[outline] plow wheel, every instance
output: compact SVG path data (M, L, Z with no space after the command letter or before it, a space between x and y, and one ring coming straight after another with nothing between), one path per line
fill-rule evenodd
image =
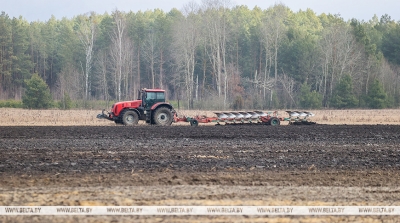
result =
M122 124L127 125L125 126L130 126L137 125L139 120L138 114L135 111L127 110L122 114Z
M155 113L154 111L153 120L154 124L162 126L168 126L172 124L173 119L173 115L171 111L171 110L166 107L161 107L157 109L156 109Z
M198 126L198 121L194 119L193 119L191 120L190 121L190 125L195 127Z
M274 117L272 117L269 122L270 125L272 126L276 126L280 125L280 120L278 118Z

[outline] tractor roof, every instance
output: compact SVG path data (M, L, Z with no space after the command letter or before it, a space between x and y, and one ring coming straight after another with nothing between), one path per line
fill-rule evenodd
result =
M165 90L161 89L142 89L146 92L165 92Z

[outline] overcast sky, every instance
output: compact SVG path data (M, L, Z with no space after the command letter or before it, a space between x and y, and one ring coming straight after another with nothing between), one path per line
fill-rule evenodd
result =
M127 12L131 11L135 12L155 9L159 8L167 12L174 8L181 9L181 7L192 0L0 0L0 11L6 12L11 18L22 16L30 22L39 20L46 21L53 15L58 19L65 17L70 18L77 15L92 11L102 14L105 12L111 12L116 9ZM309 8L316 12L318 15L322 13L340 14L346 20L353 18L368 21L376 14L379 18L385 14L389 14L393 20L400 21L400 0L282 0L278 1L272 0L230 0L236 5L247 5L251 10L256 6L266 9L276 3L283 3L295 12ZM199 3L202 0L194 0Z

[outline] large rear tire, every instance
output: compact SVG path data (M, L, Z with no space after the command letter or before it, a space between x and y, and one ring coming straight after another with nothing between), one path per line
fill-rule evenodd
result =
M134 111L130 110L127 110L123 112L122 117L122 124L126 125L127 126L133 126L138 124L139 118L138 114Z
M169 108L165 107L161 107L157 109L156 109L153 114L153 123L160 126L169 126L172 124L173 120L173 114L171 110Z

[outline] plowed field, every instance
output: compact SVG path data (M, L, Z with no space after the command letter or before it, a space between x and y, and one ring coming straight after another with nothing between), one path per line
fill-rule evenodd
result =
M305 126L201 126L197 127L183 126L158 127L152 126L127 127L123 126L64 126L0 127L0 206L19 205L229 205L400 205L400 126L382 125L335 126L323 125ZM320 217L304 216L266 218L250 216L237 217L225 216L156 216L34 216L20 216L12 217L0 216L0 221L45 222L53 221L86 222L118 221L127 222L224 222L228 221L249 222L302 222L339 221L368 222L395 221L400 216L324 216Z

